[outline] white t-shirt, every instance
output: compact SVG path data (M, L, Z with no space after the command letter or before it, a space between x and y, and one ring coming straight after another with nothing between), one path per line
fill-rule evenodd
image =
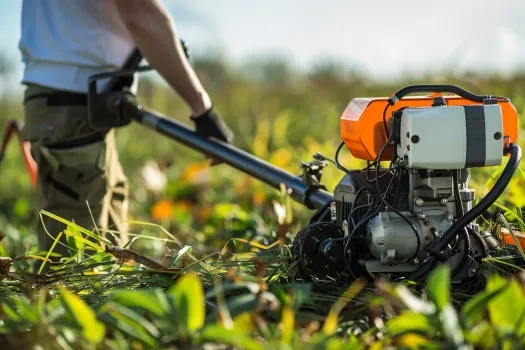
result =
M89 76L95 74L120 68L133 49L134 44L119 16L113 0L23 0L21 37L19 45L25 67L22 83L33 83L58 89L79 92L87 92Z

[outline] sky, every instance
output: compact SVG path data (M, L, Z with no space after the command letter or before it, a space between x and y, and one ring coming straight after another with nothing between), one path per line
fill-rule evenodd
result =
M180 34L187 42L195 54L202 55L219 53L235 63L242 63L251 58L270 56L286 58L298 69L307 69L317 62L327 59L360 69L375 79L391 79L407 73L447 70L459 71L468 70L478 70L508 74L525 66L525 0L446 0L436 1L414 0L263 0L162 0L173 16ZM16 62L20 61L17 45L20 33L20 12L22 0L0 0L0 9L3 19L0 23L0 52L4 52ZM15 79L21 76L22 64L17 63L14 73Z

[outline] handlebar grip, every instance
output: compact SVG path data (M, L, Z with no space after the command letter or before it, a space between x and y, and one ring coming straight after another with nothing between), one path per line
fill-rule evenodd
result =
M486 99L491 98L501 98L507 100L509 100L505 98L496 96L489 96L477 95L473 93L454 85L446 84L423 84L419 85L413 85L405 87L396 92L393 96L389 98L389 104L392 105L396 103L400 99L406 96L406 95L418 92L446 92L453 93L468 100L475 102L482 102Z

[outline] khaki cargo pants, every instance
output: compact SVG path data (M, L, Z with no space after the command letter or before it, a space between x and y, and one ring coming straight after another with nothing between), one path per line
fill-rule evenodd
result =
M106 134L97 133L90 129L87 119L87 107L83 105L49 105L45 95L56 91L39 85L28 85L25 94L24 104L25 122L22 131L23 138L31 143L31 153L38 166L38 178L36 198L37 213L43 209L67 220L72 221L84 228L101 235L120 246L127 242L128 181L121 167L115 142L114 129ZM65 225L45 215L37 215L37 231L40 250L48 251L57 235L66 228ZM65 256L70 256L64 234L53 250ZM108 230L115 230L122 234L111 234Z

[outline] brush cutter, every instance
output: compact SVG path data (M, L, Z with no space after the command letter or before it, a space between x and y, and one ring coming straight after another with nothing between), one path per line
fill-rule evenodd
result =
M123 70L95 75L89 81L88 106L90 123L93 129L102 131L136 122L221 162L225 163L277 189L284 183L294 200L315 211L307 225L296 234L292 246L293 257L303 278L312 281L349 281L362 276L400 280L423 281L438 264L446 264L451 267L453 284L463 283L476 276L482 259L498 248L498 241L474 223L500 196L510 181L521 159L521 149L515 143L518 135L517 112L508 98L488 95L477 95L453 85L414 85L406 87L386 98L355 98L349 103L340 120L342 142L337 150L333 161L318 153L311 162L301 163L302 175L291 174L230 144L213 139L202 138L184 124L140 105L134 95L126 91L112 89L133 74L151 69L139 66L142 56L138 50L129 58ZM476 203L475 191L468 187L471 168L502 165L504 158L508 158L505 168L488 194ZM332 194L321 184L322 170L331 160L344 174ZM346 169L337 158L343 146L355 157L369 162L365 169ZM112 78L102 93L97 90L97 81ZM381 162L389 162L388 167L380 167ZM409 96L417 93L430 95Z

